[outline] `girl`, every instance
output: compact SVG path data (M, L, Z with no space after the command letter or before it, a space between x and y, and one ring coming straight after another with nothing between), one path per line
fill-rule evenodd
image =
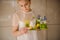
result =
M29 31L29 28L25 27L25 23L23 23L27 21L26 20L30 22L32 21L32 17L35 16L33 13L32 9L30 8L31 2L31 0L17 0L17 2L19 5L21 9L20 11L15 13L13 16L12 27L13 25L12 31L13 35L17 37L17 40L37 40L37 33L36 35L37 31Z

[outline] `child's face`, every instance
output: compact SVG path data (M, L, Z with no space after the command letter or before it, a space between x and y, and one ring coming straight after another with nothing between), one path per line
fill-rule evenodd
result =
M24 1L20 1L19 4L21 6L21 10L25 11L26 12L30 10L30 2Z

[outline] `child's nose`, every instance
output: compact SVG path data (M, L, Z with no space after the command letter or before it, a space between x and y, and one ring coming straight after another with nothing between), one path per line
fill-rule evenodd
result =
M26 8L26 6L23 7Z
M26 9L26 5L24 8Z

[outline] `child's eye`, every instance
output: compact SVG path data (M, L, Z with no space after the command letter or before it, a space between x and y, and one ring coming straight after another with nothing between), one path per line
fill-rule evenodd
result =
M23 7L23 5L20 6Z
M24 4L27 5L29 4Z

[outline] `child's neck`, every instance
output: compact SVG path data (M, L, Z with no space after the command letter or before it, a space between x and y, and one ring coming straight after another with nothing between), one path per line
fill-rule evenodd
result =
M27 10L29 11L22 11L26 13L27 13L32 11L32 9Z

